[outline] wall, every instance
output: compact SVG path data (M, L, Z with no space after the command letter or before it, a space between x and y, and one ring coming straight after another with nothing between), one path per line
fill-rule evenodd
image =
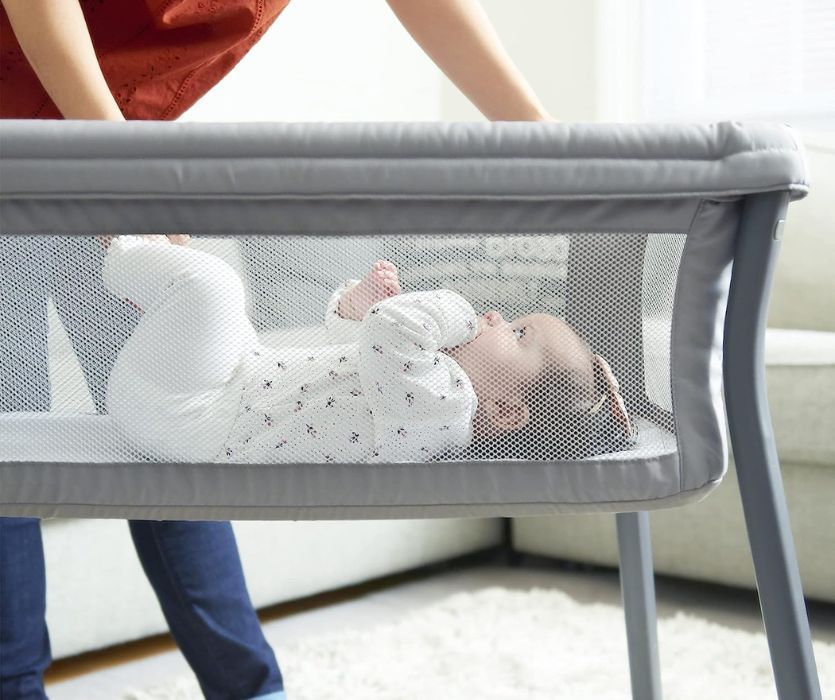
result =
M262 39L218 86L180 118L186 121L481 121L483 117L425 55L400 24L384 0L293 0ZM619 21L630 16L622 2L600 0L578 3L567 0L527 0L511 3L504 0L481 0L507 50L553 115L563 121L594 121L601 117L611 97L600 94L599 72L612 56L596 38L601 17ZM601 15L601 9L612 3L615 9Z
M556 118L563 122L597 121L600 102L597 87L597 76L600 64L596 43L599 0L576 2L570 0L530 0L511 2L504 0L481 0L482 5L493 23L503 44L547 109ZM479 121L484 119L446 77L442 75L440 97L441 119L454 121Z
M430 121L439 119L439 72L402 27L384 0L293 0L264 36L221 83L180 118L184 121Z

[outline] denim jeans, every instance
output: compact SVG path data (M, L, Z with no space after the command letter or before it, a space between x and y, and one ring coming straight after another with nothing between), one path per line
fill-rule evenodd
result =
M173 636L198 679L205 697L210 700L238 700L255 697L282 698L283 680L274 653L264 637L247 591L231 524L226 522L129 521L130 532L143 568L156 594ZM51 661L49 637L45 619L45 575L40 520L27 518L0 518L0 697L4 700L40 700L45 698L42 676Z
M0 236L0 328L3 344L0 353L0 411L49 411L51 406L48 368L46 304L50 294L79 361L97 412L104 413L107 380L118 352L140 318L135 308L105 290L101 280L101 267L105 251L94 237L46 236L33 237ZM238 700L256 697L271 700L283 699L283 680L274 653L264 637L245 584L234 534L229 522L129 521L130 533L143 568L157 596L170 630L198 679L206 698ZM28 518L0 518L0 699L5 700L37 700L45 698L42 676L52 659L45 617L45 573L40 520Z

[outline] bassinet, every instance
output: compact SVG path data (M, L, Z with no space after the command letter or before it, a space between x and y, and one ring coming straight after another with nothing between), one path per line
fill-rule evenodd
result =
M52 394L22 411L18 403L0 414L0 516L227 520L535 516L566 512L617 512L635 698L660 697L646 511L701 500L720 483L727 464L722 385L780 698L820 697L763 386L762 335L772 267L789 202L809 191L801 147L791 129L778 124L725 122L711 125L644 124L181 124L8 121L0 123L3 308L19 307L29 294L21 266L36 269L39 240L142 233L191 233L195 245L223 254L246 278L249 315L262 337L278 346L298 344L298 334L321 332L321 310L333 288L378 257L396 261L404 284L455 289L471 300L478 313L497 307L508 317L541 310L566 320L611 363L638 439L628 448L579 459L528 459L525 450L513 458L417 462L202 463L150 459L123 441L108 415L95 415L84 383L54 354L55 327L50 338ZM17 329L6 319L0 333L7 355L3 391L43 391L14 345ZM63 322L84 297L64 299Z

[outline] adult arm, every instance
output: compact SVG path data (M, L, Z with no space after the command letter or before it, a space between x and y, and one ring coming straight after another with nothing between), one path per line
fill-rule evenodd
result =
M18 43L45 90L65 119L91 119L125 121L123 116L103 76L83 14L78 0L1 0Z
M490 120L523 121L533 120L556 121L546 110L507 53L487 15L477 0L386 0L403 25L424 51L473 104Z

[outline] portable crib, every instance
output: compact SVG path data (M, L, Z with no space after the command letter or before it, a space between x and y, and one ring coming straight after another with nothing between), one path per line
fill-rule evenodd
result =
M671 124L216 124L5 121L0 124L2 284L3 412L0 416L0 516L180 519L379 519L547 515L599 511L616 513L634 698L661 698L647 511L699 501L720 483L727 465L723 393L779 698L821 697L765 394L762 346L769 286L789 202L808 193L802 148L790 127L765 123ZM124 441L87 387L102 386L117 349L101 342L101 325L83 330L95 292L87 289L96 269L64 247L48 263L37 255L43 242L140 233L190 233L193 245L224 256L246 281L248 314L261 338L289 347L322 331L322 312L333 289L380 257L397 263L404 288L452 288L469 299L479 314L493 307L508 317L538 311L563 317L609 362L638 433L633 445L612 452L555 460L530 458L526 443L511 459L453 459L426 462L190 463L149 458ZM74 354L50 313L49 376L44 376L44 311L30 281L47 267L57 285L54 297L64 327L73 329ZM26 333L39 333L40 342L27 344Z

